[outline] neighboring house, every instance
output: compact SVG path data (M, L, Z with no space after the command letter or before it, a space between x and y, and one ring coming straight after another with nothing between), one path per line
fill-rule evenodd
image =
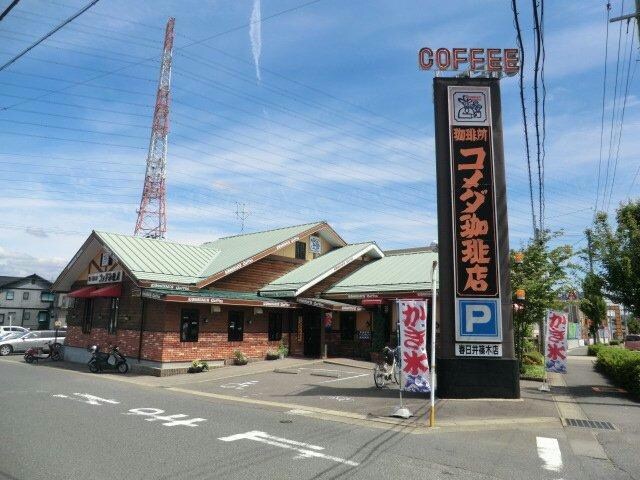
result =
M18 277L0 276L0 325L16 325L34 329L49 329L52 305L54 300L54 295L51 291L51 283L38 275L34 274L24 277Z
M386 256L374 242L348 245L325 221L223 238L197 246L155 239L93 231L55 282L52 289L76 300L66 315L67 329L65 358L72 361L86 361L88 345L97 344L104 349L110 344L118 345L126 356L139 358L145 365L163 368L196 359L227 360L238 350L253 358L261 358L284 342L293 354L317 357L325 354L364 356L375 345L390 341L394 327L394 299L410 297L422 298L431 296L430 270L437 253L422 251Z

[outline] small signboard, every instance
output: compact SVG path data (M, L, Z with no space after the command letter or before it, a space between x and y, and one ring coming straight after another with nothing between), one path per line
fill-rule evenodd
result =
M309 243L310 241L309 247L311 252L317 254L321 254L322 252L322 247L320 237L316 236L310 236L309 239Z
M567 315L561 312L552 311L547 315L546 336L546 343L545 360L547 372L562 373L567 373L566 359L567 355L567 328L568 322Z
M122 269L117 271L105 272L98 272L89 274L87 278L87 284L90 285L121 282L123 278L123 273Z
M62 324L61 320L56 320L54 323L54 327L57 329L61 328Z
M502 357L502 344L470 343L456 343L455 348L455 356L472 357Z

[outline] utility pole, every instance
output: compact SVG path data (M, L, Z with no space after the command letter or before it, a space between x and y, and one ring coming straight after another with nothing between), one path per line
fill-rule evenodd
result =
M610 23L621 21L625 20L630 21L630 19L635 18L637 22L640 20L640 0L635 0L635 13L624 15L610 19ZM638 33L639 43L640 41L640 28L638 28Z
M588 248L588 255L590 271L593 275L593 262L592 243L592 239L591 235L592 235L591 229L586 229L585 233L587 238Z

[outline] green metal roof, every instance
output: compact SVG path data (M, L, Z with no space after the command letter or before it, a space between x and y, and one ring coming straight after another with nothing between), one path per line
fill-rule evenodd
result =
M259 253L306 231L316 227L320 228L325 222L316 222L312 223L260 232L252 233L221 238L217 240L203 244L203 247L218 250L222 253L213 259L200 273L201 277L205 278L227 269Z
M221 252L210 246L194 246L156 239L101 232L94 232L105 245L137 279L150 281L180 283L195 283L202 278L201 273Z
M304 264L274 281L262 288L260 292L267 295L274 292L280 292L289 296L294 296L301 293L300 289L306 289L338 270L352 261L353 257L361 256L368 252L372 252L377 258L381 258L383 255L374 242L367 242L365 243L353 244L332 250Z
M355 293L405 291L422 291L431 289L431 275L433 261L438 259L438 253L432 252L419 252L386 256L382 259L370 262L361 268L337 283L327 290L324 294L332 294Z

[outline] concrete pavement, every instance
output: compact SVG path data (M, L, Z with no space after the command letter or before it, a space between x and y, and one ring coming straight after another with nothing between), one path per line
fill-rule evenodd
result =
M605 470L599 465L588 466L572 452L564 429L558 425L522 425L518 428L456 432L440 430L437 434L408 435L409 428L381 429L327 421L255 404L232 402L134 383L111 380L108 375L91 375L62 369L37 367L3 359L0 363L2 412L0 426L4 439L0 444L0 477L16 479L120 478L135 479L225 478L260 479L380 478L529 479L571 479L600 478L627 479L632 477L611 467Z

